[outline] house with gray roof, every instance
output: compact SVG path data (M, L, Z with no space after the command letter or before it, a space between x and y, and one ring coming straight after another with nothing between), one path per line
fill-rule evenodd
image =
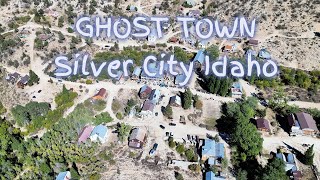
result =
M142 116L149 117L147 116L152 116L154 112L155 105L151 100L147 99L144 103L141 110L140 115Z
M170 103L170 105L178 107L181 106L182 102L181 104L181 100L180 96L176 95L171 97L170 98L169 105Z
M150 94L149 99L152 103L156 105L159 101L160 95L160 91L157 89L153 89Z
M134 148L138 148L136 149L142 148L145 143L146 139L146 134L147 134L145 130L141 128L136 128L132 130L130 135L129 138L129 147Z

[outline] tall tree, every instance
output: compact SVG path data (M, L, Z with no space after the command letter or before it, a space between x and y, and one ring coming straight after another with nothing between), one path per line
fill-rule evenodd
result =
M191 91L188 87L183 94L182 98L183 97L182 101L183 103L183 108L186 109L190 108L192 104L192 98L193 96Z
M286 176L285 165L284 161L278 158L273 158L265 167L263 170L261 179L264 180L287 180L289 179L287 175Z
M306 165L313 165L314 151L313 153L314 143L312 146L308 148L304 155L304 160Z
M31 86L35 84L33 83L37 83L38 84L40 79L36 73L31 70L29 72L29 78L28 85Z

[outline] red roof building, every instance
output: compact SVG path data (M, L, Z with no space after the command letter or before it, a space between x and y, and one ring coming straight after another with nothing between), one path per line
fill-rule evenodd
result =
M260 118L256 120L256 123L258 130L262 131L269 132L271 131L269 121L263 118Z
M97 100L101 100L105 98L107 94L106 89L102 88L101 88L98 93L94 96L93 95L93 99Z
M80 133L79 136L78 140L78 144L79 144L86 141L89 137L91 133L94 128L93 126L85 126Z

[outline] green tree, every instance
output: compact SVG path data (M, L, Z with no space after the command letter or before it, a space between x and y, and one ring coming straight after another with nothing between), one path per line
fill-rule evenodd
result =
M3 105L1 101L0 104L0 115L6 112L7 111L5 107Z
M59 28L63 27L64 23L64 17L62 16L60 16L58 20L58 27L61 27Z
M97 125L104 123L108 123L113 121L113 119L108 112L103 112L100 114L96 115L95 119L94 120L94 124Z
M170 138L169 136L168 143L169 141L169 146L170 148L174 148L176 145L176 144L171 136Z
M304 155L304 163L307 165L313 165L314 151L313 153L314 143L312 146L308 148Z
M183 174L178 173L180 172L175 171L174 174L175 172L175 176L176 180L184 180L184 179L182 175Z
M118 136L120 141L122 142L128 137L131 127L130 125L126 125L125 123L121 123L118 127L117 129L118 131Z
M219 51L220 53L219 48L219 47L215 45L212 45L206 49L207 54L213 58L215 59L219 57Z
M192 103L192 99L193 95L190 89L188 87L183 94L182 96L182 100L183 108L185 109L189 109L191 107Z
M168 105L164 108L163 113L163 115L168 118L172 118L173 110L172 112L172 107L169 105Z
M240 169L239 169L237 173L236 178L238 180L247 180L248 179L247 176L248 175L247 171Z
M265 167L263 170L261 179L264 180L279 180L279 179L283 180L287 180L289 179L287 175L286 176L285 165L284 161L278 158L273 158Z
M183 154L185 150L185 148L183 144L178 144L178 146L176 146L176 150L179 154Z
M36 73L31 70L29 70L29 78L28 85L31 86L35 84L35 83L38 84L39 84L39 81L40 79Z

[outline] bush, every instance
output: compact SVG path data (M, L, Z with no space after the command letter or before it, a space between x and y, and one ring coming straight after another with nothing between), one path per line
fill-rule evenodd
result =
M175 176L176 180L184 180L183 175L182 177L182 173L181 175L180 173L175 171Z
M108 112L103 112L103 113L96 115L96 116L93 123L96 125L98 125L104 123L108 123L113 121L113 119Z
M187 167L192 171L196 172L200 172L201 170L201 168L199 164L192 164Z
M86 84L92 84L94 82L90 79L87 79L86 82Z
M168 118L172 118L173 110L172 112L172 107L169 105L167 105L163 110L163 115Z
M185 148L183 144L179 144L176 148L176 150L180 155L184 154Z
M118 112L116 115L116 117L120 120L124 119L123 118L123 117L122 113Z

